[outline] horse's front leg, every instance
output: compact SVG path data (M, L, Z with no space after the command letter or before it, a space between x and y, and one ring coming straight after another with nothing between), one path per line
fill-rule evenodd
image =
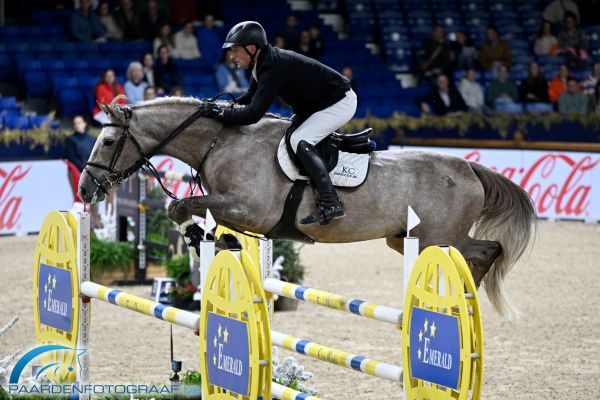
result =
M188 246L192 252L192 256L195 260L199 260L199 253L200 242L204 237L204 230L193 221L192 214L204 218L206 217L206 211L209 210L217 222L222 224L229 222L235 224L235 215L239 215L240 211L240 202L231 201L222 196L216 196L206 195L204 196L191 197L173 201L169 204L168 211L170 219L178 224L179 230ZM212 235L207 235L207 238L212 239Z

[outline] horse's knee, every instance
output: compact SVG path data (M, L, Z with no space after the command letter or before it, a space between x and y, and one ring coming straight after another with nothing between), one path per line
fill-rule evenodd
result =
M175 200L171 201L168 207L168 214L170 219L176 223L180 225L189 219L189 213L185 204L184 198L180 200Z

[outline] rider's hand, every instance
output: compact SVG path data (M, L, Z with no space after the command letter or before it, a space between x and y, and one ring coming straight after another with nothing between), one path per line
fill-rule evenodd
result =
M218 105L214 103L209 102L205 102L200 106L201 108L201 115L204 117L210 118L217 119L223 116L223 112L224 110Z

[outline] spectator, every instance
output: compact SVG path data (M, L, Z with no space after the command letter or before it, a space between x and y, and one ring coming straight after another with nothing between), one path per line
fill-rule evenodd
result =
M173 55L178 53L178 49L176 47L176 43L174 37L171 30L171 26L167 23L163 23L160 28L159 33L153 42L153 47L154 55L158 57L158 48L161 46L166 46L171 54Z
M201 58L201 54L198 48L198 43L195 35L194 34L192 22L191 19L183 22L181 30L175 34L175 42L177 50L177 55L173 58L178 58L186 60L197 59Z
M286 48L285 38L281 35L280 36L279 34L275 36L273 42L273 47L281 48L282 49Z
M298 44L295 50L298 53L308 57L316 59L316 54L312 51L312 47L310 45L310 33L306 30L302 30L300 33Z
M138 27L137 18L138 17L133 8L132 0L121 0L120 6L116 8L115 18L118 25L120 29L123 33L123 39L129 41L140 39L140 35Z
M284 39L286 45L286 49L294 50L298 43L300 32L298 26L297 19L295 15L289 15L286 20L284 30L280 34Z
M153 41L155 37L157 37L163 24L168 23L168 19L166 16L164 11L160 9L157 0L148 0L146 8L140 15L139 20L139 26L142 37L147 41Z
M481 45L480 52L480 63L483 69L488 70L495 70L501 64L508 68L512 65L512 57L510 48L505 40L501 39L498 34L497 29L493 26L488 26L486 29L486 41Z
M102 0L99 4L96 10L98 15L99 20L104 29L106 33L106 38L110 40L114 40L119 41L123 39L123 34L115 18L112 14L107 0Z
M353 77L353 71L351 67L347 66L342 69L341 74L349 80L351 87L354 92L358 94L358 88L356 82L356 81Z
M519 101L528 103L541 102L549 102L548 93L548 84L545 78L541 73L539 65L535 62L531 62L529 66L528 74L525 80L522 81L519 90Z
M451 69L451 54L450 47L446 40L443 27L439 25L434 27L429 37L424 42L422 46L423 50L423 55L419 67L422 76L429 77L436 76L442 73L447 74Z
M472 68L467 71L466 75L459 84L458 89L468 108L472 112L480 114L483 112L484 100L484 96L482 88L476 80L476 71Z
M168 93L172 90L174 86L181 86L182 82L181 76L177 65L171 60L168 48L164 45L159 47L158 52L158 57L156 60L154 67L154 78L156 85L158 88L158 93Z
M171 90L169 94L169 96L174 97L183 97L184 95L184 91L182 87L180 86L174 86Z
M600 81L598 81L595 87L594 93L592 97L589 100L590 112L594 114L600 114Z
M497 78L490 83L487 92L487 102L489 106L494 107L494 105L497 101L506 102L516 102L518 98L517 88L514 82L509 79L508 68L504 65L500 65L497 70Z
M543 21L542 25L536 36L534 47L534 53L537 55L555 55L558 51L558 41L554 33L554 29L552 24L547 21Z
M566 89L567 84L567 80L570 76L570 72L566 64L561 64L559 68L559 74L551 81L549 86L548 93L549 98L552 103L557 103L560 96Z
M219 91L220 92L229 92L233 94L239 94L245 92L249 87L249 83L245 75L244 70L236 68L236 67L231 58L229 52L225 52L223 55L221 64L216 68L215 77Z
M468 35L464 30L457 31L456 40L450 43L450 47L452 52L452 57L455 69L470 69L475 68L475 64L477 57L477 51Z
M560 96L558 104L559 106L559 111L562 115L573 114L585 115L588 110L588 98L580 91L578 81L573 77L569 77L567 83L567 90L563 92Z
M114 71L111 69L107 69L95 88L95 106L93 112L93 118L101 124L110 122L104 111L101 110L98 103L104 103L109 104L119 95L124 95L123 87L117 82ZM117 104L125 104L125 98L117 100Z
M84 117L80 115L78 115L73 118L73 134L69 136L65 139L65 158L76 166L79 171L82 172L84 167L90 156L95 143L95 138L88 134L88 130L87 123Z
M590 96L594 95L597 84L600 79L600 61L594 62L592 73L582 84L582 91L586 96Z
M422 99L421 104L421 109L424 114L432 114L440 116L456 112L467 111L467 107L460 93L454 88L450 86L448 79L444 74L440 74L436 81L437 87Z
M574 1L570 0L553 0L547 5L542 14L544 20L556 25L562 23L567 12L572 12L576 17L579 21L579 10L577 5Z
M200 52L204 60L210 65L215 65L219 63L222 55L222 48L221 50L222 41L214 25L214 20L213 15L209 14L204 17L203 24L197 31L197 39Z
M558 40L558 44L560 51L564 53L566 57L566 62L569 67L573 69L581 69L585 67L585 62L588 58L588 41L585 34L577 25L577 21L574 14L567 12L565 15L565 26L563 30L559 35Z
M144 89L143 100L146 101L152 100L156 98L156 90L154 86L148 86Z
M319 24L314 24L309 28L310 39L310 43L311 51L314 55L314 58L319 59L324 54L325 48L324 39L322 38Z
M196 1L197 10L197 14L199 19L204 19L206 15L211 15L217 20L223 20L223 3L222 5L223 0L203 0L201 1Z
M127 71L127 80L124 86L125 95L126 95L129 103L132 104L138 103L144 99L144 93L145 89L148 85L148 83L144 81L144 73L143 68L141 62L135 61L129 64Z
M148 82L148 86L155 87L154 70L154 58L152 53L145 53L142 57L142 64L144 76L144 81Z
M105 32L96 14L91 11L91 6L88 0L81 0L81 6L72 14L70 22L70 29L72 37L79 42L84 42L101 41L105 40L104 36Z

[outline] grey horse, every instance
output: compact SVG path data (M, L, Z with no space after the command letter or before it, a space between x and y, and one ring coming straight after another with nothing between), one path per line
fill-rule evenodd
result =
M537 218L534 205L527 193L504 176L478 164L450 155L426 151L376 151L370 154L370 169L366 181L356 189L339 189L340 198L346 204L347 216L328 225L299 225L298 220L314 209L314 198L308 186L298 210L296 225L299 231L318 242L342 243L385 238L389 247L401 253L406 232L407 206L412 205L422 221L411 233L419 237L421 249L431 245L447 244L458 248L468 262L477 286L483 281L490 301L499 313L505 313L507 305L502 290L502 283L506 275L533 240ZM290 120L267 115L257 123L249 126L226 126L212 119L198 118L167 144L163 140L200 107L202 100L190 98L162 98L127 107L103 104L102 108L112 123L103 128L79 182L79 194L85 202L103 201L107 191L141 166L144 158L161 144L161 153L178 159L198 170L207 195L173 201L169 209L170 218L181 226L190 222L192 215L203 217L209 208L218 223L239 230L265 234L275 226L281 217L286 196L292 185L280 169L276 160L276 149L283 134L290 124Z

